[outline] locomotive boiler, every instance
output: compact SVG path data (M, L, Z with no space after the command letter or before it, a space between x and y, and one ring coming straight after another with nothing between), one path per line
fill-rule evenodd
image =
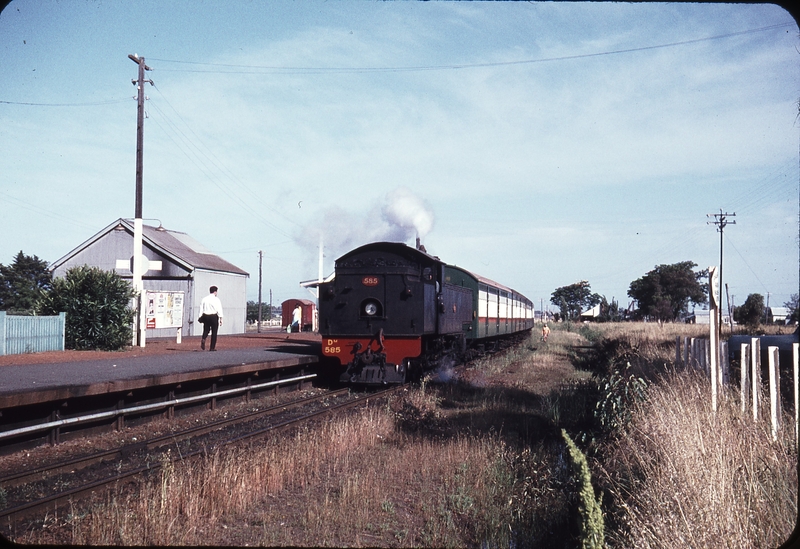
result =
M322 337L322 353L337 360L343 369L339 380L350 383L377 384L401 383L419 376L424 371L435 367L447 356L463 357L467 349L501 338L528 331L533 327L534 314L532 302L516 291L456 266L449 265L420 249L393 242L375 242L355 249L336 259L334 279L319 286L319 330Z

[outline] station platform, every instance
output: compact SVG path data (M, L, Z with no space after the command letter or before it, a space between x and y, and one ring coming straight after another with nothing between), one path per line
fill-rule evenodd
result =
M134 347L118 352L66 351L6 356L0 357L0 410L61 400L161 386L310 364L318 363L320 338L317 334L291 334L277 332L265 334L249 334L237 336L219 336L216 352L200 350L200 337L183 338L180 344L173 340L149 340L144 348Z

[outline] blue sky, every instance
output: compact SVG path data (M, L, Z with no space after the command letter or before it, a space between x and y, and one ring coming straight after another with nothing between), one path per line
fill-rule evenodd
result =
M134 53L149 64L145 128L143 217L149 223L188 233L206 247L249 272L248 299L258 296L258 250L264 251L264 301L310 296L298 283L318 276L319 238L323 238L325 276L338 256L374 239L413 242L418 232L430 254L512 287L546 307L554 289L587 279L594 291L627 307L629 284L658 265L690 260L702 268L719 264L720 238L707 214L736 213L725 230L723 276L737 305L751 293L769 294L770 305L781 305L798 291L798 99L800 95L798 27L789 12L772 4L683 4L443 2L127 2L15 0L0 15L0 263L10 264L18 251L53 262L117 218L134 216L136 117Z

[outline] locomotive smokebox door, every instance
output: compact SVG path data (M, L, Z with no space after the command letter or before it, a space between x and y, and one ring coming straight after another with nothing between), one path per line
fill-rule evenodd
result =
M385 284L383 275L365 275L361 277L361 283L362 287L359 296L361 297L358 309L359 318L368 321L385 318Z

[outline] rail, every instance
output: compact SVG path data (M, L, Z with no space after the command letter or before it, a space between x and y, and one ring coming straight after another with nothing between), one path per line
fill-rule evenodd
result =
M26 516L36 510L45 509L49 506L68 501L74 502L100 489L125 480L141 474L151 473L160 469L164 463L152 462L144 466L139 467L75 487L62 492L31 501L12 507L0 510L0 520L5 521ZM195 459L219 448L232 445L307 421L340 412L367 402L373 399L385 397L405 387L404 385L399 385L302 416L290 419L228 439L210 448L205 447L170 458L168 462L173 463Z
M81 416L56 420L2 432L0 432L0 440L71 425L75 425L132 414L152 411L227 396L302 381L316 377L316 373L301 376L219 391L194 396L168 400L167 401L102 412L98 412Z

